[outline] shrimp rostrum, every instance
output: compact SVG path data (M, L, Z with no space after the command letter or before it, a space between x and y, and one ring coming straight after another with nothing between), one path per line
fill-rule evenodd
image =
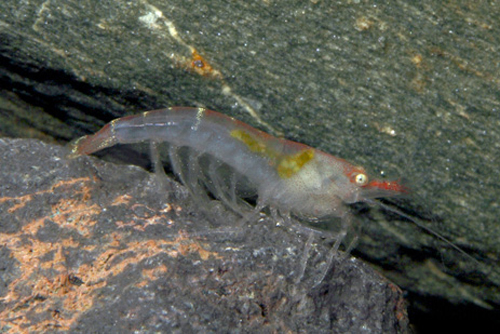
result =
M73 143L72 156L89 154L117 144L128 144L150 141L153 153L157 144L167 143L170 162L174 171L196 199L209 192L227 206L244 217L250 205L243 199L252 198L257 202L251 212L257 213L266 208L283 217L293 216L311 221L340 220L340 232L336 240L336 249L348 229L351 217L349 204L360 202L369 202L376 198L396 196L406 192L405 187L395 181L385 181L371 180L362 167L357 167L344 160L302 144L271 136L231 117L203 108L178 107L146 112L114 120L92 135L82 137ZM155 152L153 158L157 169L162 167Z

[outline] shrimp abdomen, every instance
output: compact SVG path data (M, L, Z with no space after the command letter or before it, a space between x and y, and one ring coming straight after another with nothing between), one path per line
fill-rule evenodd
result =
M245 143L234 139L232 131L242 128L247 132L252 131L254 135L261 136L260 132L230 117L201 108L178 107L145 112L138 115L129 116L114 120L93 135L82 137L73 144L72 155L76 156L86 154L90 154L116 144L130 144L148 141L159 143L165 142L176 147L188 147L199 153L211 156L215 159L228 164L239 173L246 176L253 182L257 184L270 181L275 175L268 161L270 157L256 154L248 149Z

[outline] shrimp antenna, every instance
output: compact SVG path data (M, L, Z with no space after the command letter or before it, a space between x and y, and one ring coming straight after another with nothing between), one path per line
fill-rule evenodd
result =
M467 258L471 260L478 265L482 264L476 259L469 254L458 246L442 235L414 219L410 216L400 210L385 204L379 201L371 200L366 200L366 202L374 205L378 205L386 210L393 212L410 221L420 228L439 239L463 255Z

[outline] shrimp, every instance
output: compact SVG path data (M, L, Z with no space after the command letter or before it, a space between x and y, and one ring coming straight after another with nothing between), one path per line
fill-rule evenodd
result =
M113 120L96 133L76 140L73 144L71 156L87 155L114 145L144 142L149 141L152 145L153 158L156 170L163 170L156 149L156 144L167 143L170 162L175 172L195 198L208 191L234 211L242 213L248 205L243 198L257 198L253 212L260 212L266 207L284 217L294 216L311 221L339 219L342 226L333 248L337 250L350 225L351 216L349 204L360 202L371 202L374 198L398 196L407 193L408 189L397 181L383 181L369 178L365 170L346 161L303 144L272 136L233 118L204 108L176 107L146 112Z
M169 155L174 171L193 194L200 189L200 181L219 199L233 209L236 194L246 192L257 196L257 208L261 210L267 207L289 214L316 219L331 217L343 218L348 212L348 204L367 201L381 197L392 197L407 193L408 189L397 181L370 180L364 168L355 166L346 161L300 143L274 137L233 118L205 108L173 107L165 109L150 111L113 120L95 134L77 139L72 145L71 156L87 155L118 144L129 144L149 141L154 144L165 142L170 143ZM205 171L201 171L201 166L209 168Z

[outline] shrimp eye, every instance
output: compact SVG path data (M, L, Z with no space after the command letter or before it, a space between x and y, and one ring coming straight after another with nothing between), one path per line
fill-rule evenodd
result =
M363 186L367 184L368 182L368 176L367 178L366 174L360 173L355 176L355 181L357 185Z

